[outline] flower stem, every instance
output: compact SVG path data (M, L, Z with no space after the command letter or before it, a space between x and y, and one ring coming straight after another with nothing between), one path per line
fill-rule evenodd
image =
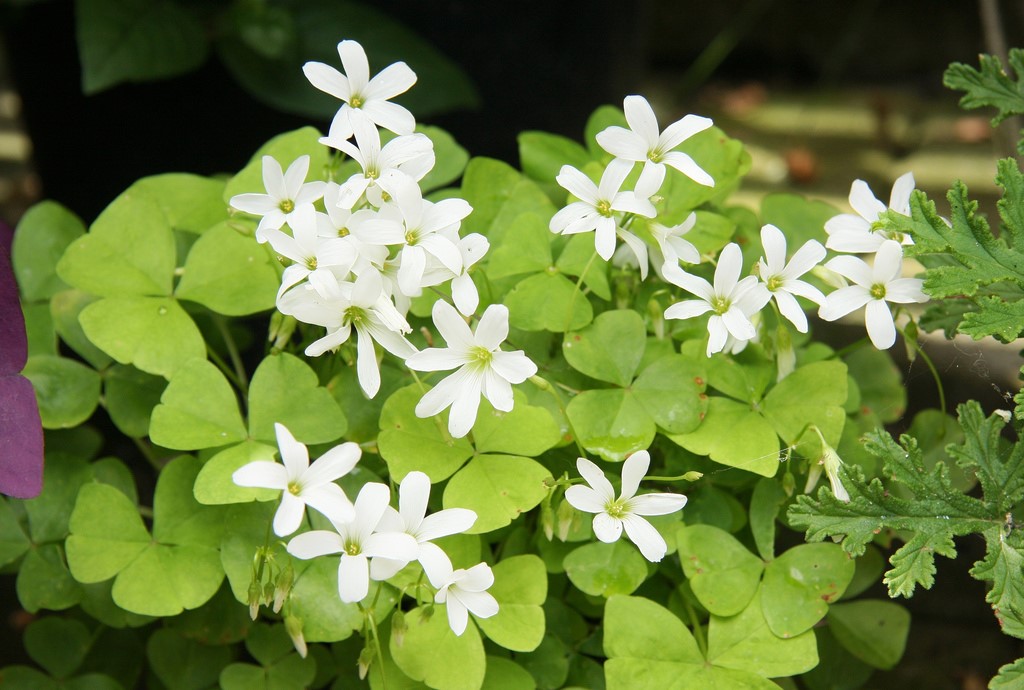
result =
M565 420L577 448L580 457L587 458L586 452L580 441L578 436L569 417L565 406L556 388L548 381L542 377L535 375L530 377L529 381L542 390L548 391L553 397L557 405Z
M902 332L904 336L905 342L910 343L916 352L926 364L936 384L941 413L945 416L947 411L946 401L943 384L940 376L932 360L921 347L916 338L908 338L903 330ZM944 427L941 431L944 434Z
M694 637L702 656L707 658L707 643L702 626L695 610L685 595L680 597L686 610L687 616L690 620Z
M586 275L590 269L598 255L596 248L576 281L575 289L571 296L568 308L565 326L562 332L567 332L571 326L574 305L578 294L582 294L582 284Z
M212 318L223 340L226 347L240 388L244 396L248 397L248 381L246 372L236 343L227 326L226 320L221 316L213 313Z
M643 477L643 481L666 482L671 482L682 481L693 482L698 480L703 477L703 473L694 471L692 471L678 476L656 476L650 475Z

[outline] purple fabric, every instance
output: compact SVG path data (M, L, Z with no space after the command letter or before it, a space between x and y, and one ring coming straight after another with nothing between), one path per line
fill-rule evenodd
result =
M12 234L7 226L0 221L0 493L20 498L30 498L38 495L42 488L43 454L43 433L37 403L31 382L19 374L27 361L27 342L23 317L9 253Z

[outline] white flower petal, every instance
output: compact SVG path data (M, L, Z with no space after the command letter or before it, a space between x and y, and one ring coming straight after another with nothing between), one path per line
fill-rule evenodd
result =
M868 290L858 285L843 287L832 292L827 296L825 304L819 310L819 317L827 321L834 321L868 304L872 299Z
M456 597L448 596L446 602L446 611L450 628L456 636L460 636L464 633L468 623L468 613L464 604Z
M521 351L506 352L502 351L496 351L492 353L491 367L498 375L513 384L519 384L537 373L537 365Z
M287 490L289 480L287 469L282 465L276 462L266 461L253 461L237 469L232 475L233 482L238 486L247 487Z
M589 460L584 458L578 458L576 465L578 471L581 476L603 500L604 505L611 502L615 499L614 491L612 486L601 469L596 464Z
M896 180L892 188L889 205L890 209L904 215L909 215L910 211L909 205L909 201L911 194L915 187L915 180L912 172L907 172Z
M484 591L474 591L458 588L455 592L449 591L449 597L454 596L475 616L479 618L488 618L493 616L498 613L499 609L498 601L489 593Z
M698 184L708 187L714 187L715 183L713 177L702 168L688 155L684 153L676 151L672 151L661 157L664 164L674 168L685 175Z
M478 323L474 338L477 345L491 351L496 350L507 337L509 328L509 309L503 304L493 304L488 306Z
M634 496L639 486L640 482L646 474L650 464L650 456L648 450L640 450L630 455L623 464L622 471L622 478L620 499L627 500Z
M597 143L610 154L618 158L633 161L640 161L645 160L649 149L648 145L641 136L627 129L617 126L611 126L596 134Z
M302 490L301 498L306 504L329 519L333 523L346 523L354 519L354 509L341 487L333 483L328 483Z
M867 183L862 180L855 180L851 186L851 191L849 197L849 202L852 208L863 218L870 223L876 221L881 213L885 211L885 206L875 197Z
M629 512L637 515L652 516L670 514L680 510L687 504L687 497L681 494L667 493L650 493L632 497L629 502Z
M324 530L316 530L300 534L290 540L287 546L288 553L302 560L307 560L325 555L343 552L345 546L341 536L335 532Z
M896 332L891 312L885 300L872 300L867 305L865 312L865 320L867 331L873 345L880 350L890 349L895 342Z
M590 513L600 513L604 511L608 501L604 498L596 491L588 486L578 485L573 485L566 489L564 496L566 501L572 506L578 510Z
M398 62L390 65L382 70L370 80L364 91L365 98L372 100L388 100L409 90L417 82L417 77L414 71L404 62Z
M302 474L301 478L303 485L317 485L332 482L349 473L355 466L361 457L361 449L357 443L351 442L346 442L332 448L311 464L307 471Z
M780 312L784 317L792 323L800 333L806 333L808 329L808 325L806 315L795 298L789 293L782 290L778 290L773 295Z
M478 516L474 511L463 508L448 508L429 515L424 518L415 536L420 542L433 540L441 537L466 532L476 521Z
M667 546L662 536L649 522L636 515L628 515L622 520L628 537L639 549L644 557L649 561L658 562L663 559L667 551Z
M402 479L399 489L399 512L405 525L413 534L417 531L425 517L431 488L430 478L424 473L420 471L411 471Z
M712 119L692 114L688 114L681 119L667 126L659 139L659 148L665 151L671 150L692 136L711 127L713 123Z
M293 481L302 475L309 467L309 460L308 451L305 445L297 441L286 427L278 422L274 424L276 436L281 458L288 472L289 479Z
M592 527L595 535L601 541L607 543L612 543L616 541L620 538L623 528L623 524L621 520L614 518L604 512L595 515L592 523Z
M281 501L273 521L273 528L276 535L281 537L289 535L296 531L301 524L305 511L305 502L288 490L284 490L281 496Z
M729 296L739 280L743 260L741 248L735 243L729 243L720 253L714 276L714 294L721 297Z
M339 563L338 574L338 591L340 599L347 603L354 603L362 601L367 595L369 590L369 567L367 557L362 554L352 555L347 553L343 553Z
M648 151L658 143L659 133L659 126L654 112L647 99L639 95L630 95L625 97L623 104L624 114L631 130L641 137L645 142Z
M310 61L303 65L303 72L310 83L316 88L340 100L347 102L351 96L351 91L348 78L332 66L320 62Z

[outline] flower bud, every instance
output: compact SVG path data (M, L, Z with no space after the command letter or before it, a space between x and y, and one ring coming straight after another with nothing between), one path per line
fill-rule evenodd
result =
M303 627L301 619L293 615L285 616L284 622L286 630L297 652L302 658L306 658L308 650L303 633Z
M272 343L271 347L273 351L281 351L290 339L296 328L298 322L294 317L285 315L276 311L272 314L268 335L268 340Z
M262 587L258 582L254 581L250 583L248 590L248 600L250 616L252 620L256 620L261 602L262 602Z
M545 536L548 541L552 541L554 534L554 517L550 502L550 495L541 503L541 525Z
M392 639L397 647L401 647L404 642L404 637L408 629L408 625L404 613L400 609L392 615L391 620Z
M559 506L557 511L558 539L563 542L567 540L574 523L578 518L578 514L568 501L563 501Z
M361 651L357 661L359 678L362 680L365 679L372 664L375 659L375 652L372 647L366 646Z
M290 563L280 574L277 579L276 586L274 591L273 606L274 613L279 613L286 599L290 592L294 577L294 572Z

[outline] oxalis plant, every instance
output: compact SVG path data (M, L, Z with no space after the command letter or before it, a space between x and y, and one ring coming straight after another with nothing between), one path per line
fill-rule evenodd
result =
M54 202L39 203L20 222L12 250L31 354L23 372L35 387L46 438L45 486L37 499L0 499L0 557L31 620L24 631L25 651L36 665L0 669L9 687L340 688L366 683L375 688L854 688L900 660L909 628L908 612L893 601L857 598L885 571L882 547L903 538L885 578L894 596L932 585L933 554L953 555L953 536L980 532L990 552L971 572L994 583L989 597L1006 632L1021 636L1020 550L1012 509L1021 499L1020 450L1001 435L1016 414L962 406L958 423L942 409L918 412L900 446L880 428L902 418L906 402L900 373L888 354L902 331L908 350L930 366L916 339L918 326L1014 339L1024 326L1016 297L1024 288L1018 248L1024 178L1012 161L999 165L1006 242L993 236L959 184L947 222L905 174L885 206L861 180L852 184L850 213L791 194L769 194L756 212L728 202L750 165L746 151L705 118L691 114L662 128L645 98L634 95L591 116L582 144L538 131L520 135L521 168L469 155L443 130L421 125L394 99L417 81L403 62L372 73L360 44L342 40L339 65L306 63L307 81L342 102L326 135L307 127L272 139L233 177L164 174L139 180L89 226ZM828 321L863 312L867 337L839 350L811 338L807 310ZM904 277L903 257L912 253L928 268L924 279ZM1012 687L1017 665L1006 668L992 687Z

